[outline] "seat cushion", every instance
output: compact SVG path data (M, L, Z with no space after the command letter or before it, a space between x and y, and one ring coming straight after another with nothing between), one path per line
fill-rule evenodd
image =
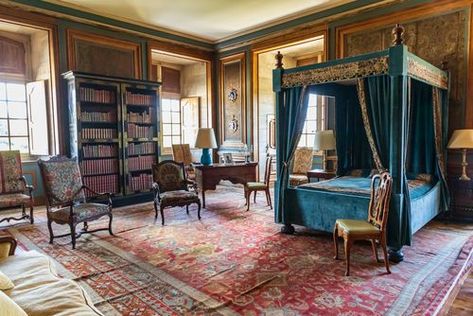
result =
M0 290L3 290L1 291L12 289L14 286L13 282L0 270Z
M291 174L289 177L289 184L292 186L296 186L308 183L308 179L307 175L301 174Z
M0 292L0 316L27 316L27 315L11 298L1 291Z
M199 197L198 196L195 192L191 192L184 190L179 190L175 191L171 191L165 192L161 194L161 200L160 204L163 206L176 206L189 204L194 203L199 201Z
M80 222L85 221L92 218L95 218L109 214L109 210L108 205L99 203L83 203L74 206L73 210L74 218L74 222ZM70 211L70 207L66 207L50 212L49 216L52 220L66 223L69 221Z
M359 220L343 219L337 219L336 222L338 224L339 230L343 230L349 234L376 234L380 232L379 228L366 221Z
M267 188L266 184L261 182L247 182L247 184L246 185L248 189L253 190L257 190L261 189L262 190Z
M20 193L13 193L11 194L0 194L0 208L6 207L19 206L24 204L26 206L30 206L30 198L28 195Z
M0 268L12 281L16 286L12 289L4 292L30 316L41 315L55 315L59 316L72 315L85 316L102 314L96 310L88 296L76 282L58 277L55 271L53 263L46 256L34 251L30 251L6 258L0 261Z

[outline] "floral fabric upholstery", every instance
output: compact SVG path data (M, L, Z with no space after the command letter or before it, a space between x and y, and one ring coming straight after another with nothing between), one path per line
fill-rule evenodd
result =
M82 203L73 206L73 222L78 223L92 219L96 219L101 216L108 215L110 212L108 205L97 203ZM53 211L49 212L49 218L55 222L64 223L69 223L70 211L70 207L66 207Z
M83 190L81 190L83 185L79 166L76 160L72 159L65 159L58 161L40 161L39 163L47 195L50 205L54 205L63 204L75 201L85 201L85 196ZM79 190L80 192L74 198L74 196Z
M159 186L159 191L162 192L181 190L185 189L187 185L184 174L184 169L182 164L177 164L173 162L166 162L153 166L153 176L154 180Z
M298 174L291 174L289 177L289 184L292 186L296 186L308 183L308 178L306 175Z
M266 188L266 184L262 182L247 182L246 184L247 188L251 190L264 189Z
M313 149L309 147L298 147L294 155L292 174L305 174L308 172L307 171L311 170L313 162Z
M0 208L4 208L18 206L23 205L28 207L32 206L30 196L20 193L14 193L12 194L1 194L0 197Z
M15 193L24 192L26 188L24 182L19 179L23 176L22 175L21 156L19 151L0 151L0 194L7 193Z
M161 200L160 200L159 204L164 207L169 206L174 206L187 205L193 203L197 203L199 202L199 198L197 194L193 192L191 192L184 190L178 190L176 191L169 191L164 193L160 195Z

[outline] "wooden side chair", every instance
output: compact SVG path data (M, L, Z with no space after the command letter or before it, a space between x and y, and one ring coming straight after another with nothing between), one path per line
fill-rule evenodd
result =
M20 217L6 217L0 220L0 223L4 221L29 219L31 224L34 224L33 209L33 195L32 197L33 186L28 185L22 171L22 166L20 152L18 151L0 151L0 209L9 209L20 208L22 209L22 213ZM26 208L29 208L29 214L26 213Z
M271 169L273 158L272 156L267 156L265 165L265 169L264 182L247 182L244 187L245 196L246 200L247 210L248 212L250 208L250 197L252 192L254 192L254 202L256 202L256 196L258 191L265 191L267 202L272 210L272 205L270 193L270 183Z
M313 161L313 148L309 147L300 147L296 149L294 156L292 167L292 171L289 177L289 182L291 186L296 186L304 184L308 182L307 172L312 169Z
M357 240L371 240L372 248L376 261L379 262L376 241L380 244L384 254L384 261L387 272L390 273L386 242L386 228L390 203L392 184L392 177L388 172L384 172L373 176L371 183L371 193L367 221L346 219L337 219L335 224L333 236L335 253L334 259L338 259L338 246L337 237L343 237L346 260L346 270L345 275L348 276L350 272L350 253L353 242Z
M70 234L72 241L72 248L75 249L76 239L84 233L91 233L104 230L108 230L112 236L112 202L110 193L98 193L83 184L78 162L74 159L70 159L63 156L55 156L47 160L38 160L46 195L47 219L48 228L50 235L49 243L53 243L53 239L61 237L68 236L69 234L54 236L52 228L52 222L62 225L69 225L71 230ZM88 222L99 219L104 216L109 216L109 222L108 228L103 228L92 230L88 230ZM105 203L93 203L87 202L84 190L90 191L97 198L105 198ZM77 235L76 231L76 227L79 223L83 223L84 227Z
M153 165L153 176L154 182L152 188L155 194L154 203L155 212L156 212L155 218L158 218L158 206L162 220L162 225L164 225L164 215L163 211L165 207L186 206L187 215L189 212L189 205L194 203L198 205L198 217L200 221L201 202L196 192L189 191L184 164L171 160L166 160Z

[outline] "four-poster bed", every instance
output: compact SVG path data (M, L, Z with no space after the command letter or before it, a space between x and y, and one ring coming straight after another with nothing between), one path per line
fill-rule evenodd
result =
M273 73L273 89L276 95L277 153L277 181L275 185L275 221L283 224L282 231L286 233L294 233L292 224L301 225L321 231L332 232L336 218L366 219L368 207L370 175L388 170L394 179L388 225L388 243L391 261L403 261L402 246L411 244L411 235L448 207L448 190L445 179L444 151L447 134L447 118L448 74L409 52L402 39L403 28L397 25L393 31L395 38L392 47L383 51L317 64L289 69L282 69L282 54L277 55L278 64ZM290 186L288 180L290 168L306 118L308 97L313 94L335 97L336 132L338 163L337 178L322 182L294 187Z

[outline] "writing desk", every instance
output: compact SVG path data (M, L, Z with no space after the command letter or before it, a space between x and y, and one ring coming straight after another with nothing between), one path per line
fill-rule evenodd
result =
M194 165L196 181L198 190L201 190L203 206L205 209L205 190L215 190L218 183L222 180L228 180L235 184L239 183L244 185L248 182L255 182L256 178L257 162L251 162L247 163L219 164L213 164L208 166L200 165Z

